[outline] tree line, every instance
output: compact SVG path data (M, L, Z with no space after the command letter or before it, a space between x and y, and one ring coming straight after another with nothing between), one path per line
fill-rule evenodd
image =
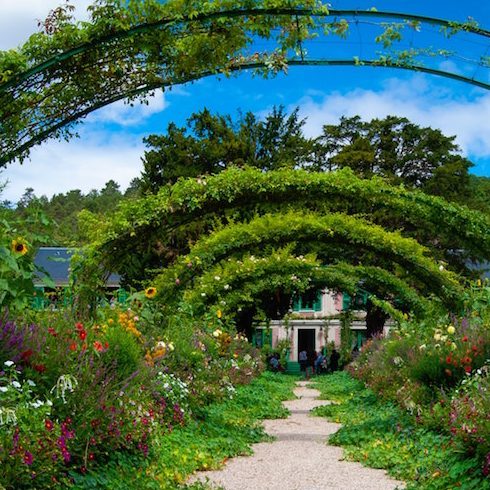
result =
M16 204L4 201L0 205L0 217L25 218L34 214L44 214L50 223L48 234L53 245L70 246L83 244L90 239L77 217L82 209L101 215L109 214L123 200L157 192L162 186L174 184L180 177L195 177L217 173L231 166L259 168L263 171L298 168L314 171L328 172L348 166L359 176L368 178L378 174L394 185L400 184L454 201L490 214L490 179L469 174L473 163L462 156L453 136L446 136L440 130L417 125L405 118L396 116L363 121L360 116L342 117L338 124L324 124L320 136L308 137L305 133L306 119L300 119L298 107L290 114L281 106L273 108L262 120L251 112L240 113L234 118L229 114L212 114L208 109L192 114L182 127L170 122L163 134L152 134L144 139L147 149L142 157L143 167L140 177L134 179L124 193L115 181L109 180L101 190L93 190L85 194L77 189L49 197L37 196L32 188L28 188ZM46 226L32 221L31 227Z

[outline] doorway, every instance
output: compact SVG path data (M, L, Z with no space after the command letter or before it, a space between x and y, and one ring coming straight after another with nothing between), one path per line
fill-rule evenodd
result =
M314 327L309 329L298 329L298 359L299 357L299 353L305 349L309 356L314 352L315 348L315 331Z

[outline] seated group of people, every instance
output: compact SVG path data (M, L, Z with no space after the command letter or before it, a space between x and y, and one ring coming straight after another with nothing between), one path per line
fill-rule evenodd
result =
M304 372L306 377L309 377L310 372L314 372L316 374L338 371L340 355L334 348L328 357L322 351L318 352L317 351L308 353L305 349L299 353L299 362L301 371Z
M275 372L281 372L285 370L284 366L282 366L280 362L280 358L279 354L275 353L268 357L268 365L271 370Z

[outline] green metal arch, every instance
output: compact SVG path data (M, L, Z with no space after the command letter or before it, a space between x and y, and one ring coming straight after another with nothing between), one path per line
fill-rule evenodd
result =
M16 158L20 154L49 138L51 134L74 122L83 118L95 111L113 103L161 88L165 88L220 74L210 71L195 76L182 81L151 84L119 95L100 102L81 111L72 114L68 117L39 133L35 137L16 148L15 152L0 155L0 167ZM405 64L400 64L388 62L381 63L376 60L353 59L311 60L302 60L292 59L287 61L288 66L323 66L327 67L348 66L387 68L416 71L446 78L474 85L484 89L490 90L490 83L486 83L460 75L419 65ZM256 63L244 63L230 68L230 72L262 68L266 67L265 63L254 62Z
M393 12L378 11L336 10L279 7L274 8L234 9L177 17L167 17L154 22L140 24L96 38L67 50L40 63L13 77L0 85L0 167L17 158L22 161L29 153L30 148L50 138L72 138L71 128L81 119L96 109L122 99L134 100L153 90L187 82L215 74L236 72L240 70L253 69L276 73L279 69L271 66L266 54L250 63L249 59L227 63L226 56L239 55L252 37L230 44L228 52L198 68L185 68L186 75L179 78L175 71L179 66L172 54L167 58L143 55L139 61L137 53L144 53L137 43L133 46L129 60L125 60L119 52L111 59L113 44L119 40L128 39L145 32L149 33L173 26L183 29L184 37L190 34L185 29L214 19L264 17L277 19L288 17L297 19L301 17L320 18L346 16L385 19L402 19L408 21L436 25L455 31L459 30L486 38L490 37L490 32L472 23L463 23L423 16ZM392 56L382 56L378 59L305 59L302 54L289 59L281 58L281 63L291 66L364 66L397 68L428 73L475 85L486 90L490 89L490 83L450 72L429 67ZM121 70L121 74L104 79L100 77L93 82L90 78L90 67L102 56L101 69L119 61L127 63ZM88 64L76 66L76 56L88 55ZM322 25L313 26L311 33ZM130 81L122 85L124 77ZM108 49L100 54L98 49Z
M380 18L408 20L442 26L448 28L460 25L462 30L485 37L490 37L490 31L470 24L457 23L444 19L405 13L373 10L366 11L354 9L331 9L327 12L319 12L314 9L282 8L269 8L265 9L251 9L229 10L197 15L191 18L176 19L163 19L157 22L141 24L126 30L108 35L80 45L53 57L37 65L8 81L0 85L0 92L10 88L33 75L37 74L52 66L107 42L130 37L140 33L158 29L177 22L183 23L200 22L226 17L267 16L281 16L302 17L306 16L317 17L344 16ZM455 79L462 81L467 81L464 77ZM488 84L483 88L490 88Z

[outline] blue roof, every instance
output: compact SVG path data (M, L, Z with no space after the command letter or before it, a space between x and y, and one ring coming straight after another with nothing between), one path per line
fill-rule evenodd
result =
M70 260L77 249L61 247L41 247L38 251L34 259L35 265L42 270L46 271L57 286L68 286L69 282L70 268ZM111 274L107 281L107 286L114 287L119 287L120 281L120 276L116 274ZM43 285L43 278L47 276L43 272L37 271L36 274L35 284L39 285Z

